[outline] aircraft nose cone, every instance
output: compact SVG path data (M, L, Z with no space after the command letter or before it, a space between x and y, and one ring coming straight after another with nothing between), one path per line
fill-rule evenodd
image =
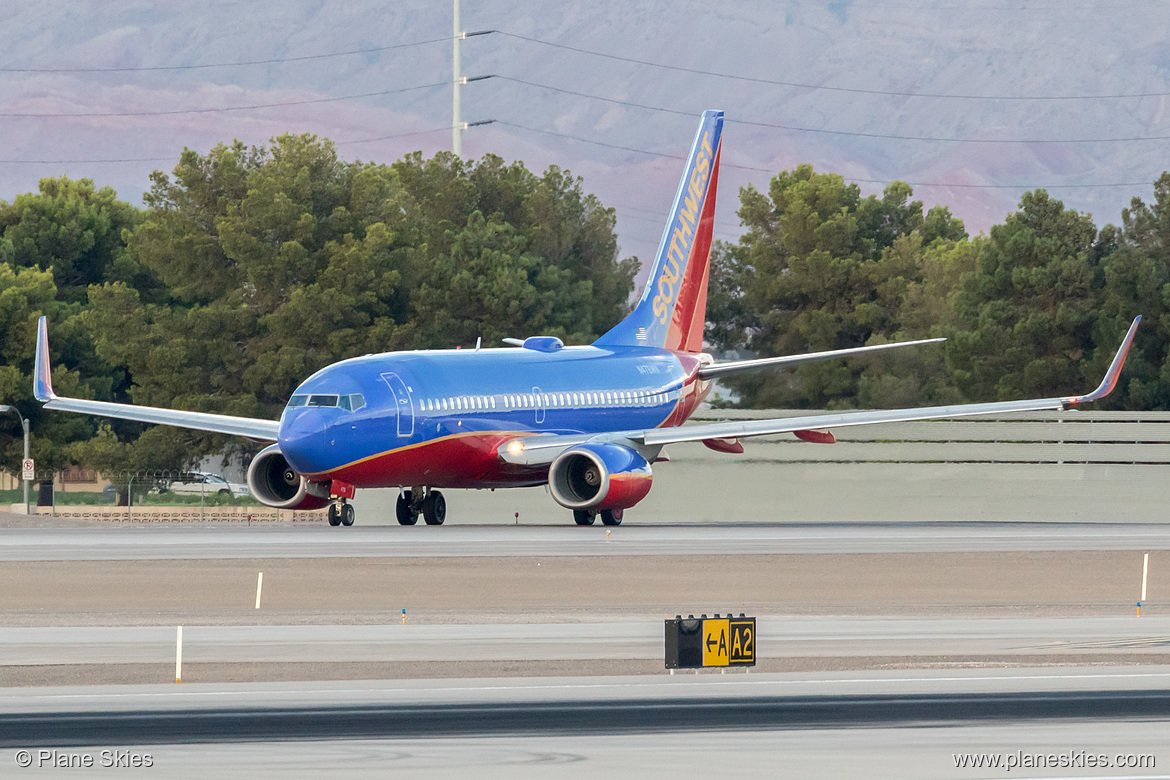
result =
M325 451L326 422L315 410L309 409L289 410L282 421L278 435L278 441L281 452L290 465L299 473L315 473L326 470L322 461Z

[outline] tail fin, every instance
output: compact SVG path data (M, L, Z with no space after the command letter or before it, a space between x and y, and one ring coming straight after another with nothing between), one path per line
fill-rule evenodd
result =
M646 287L634 311L624 320L595 342L598 346L644 346L691 352L701 352L705 319L709 267L724 112L709 110L703 114Z

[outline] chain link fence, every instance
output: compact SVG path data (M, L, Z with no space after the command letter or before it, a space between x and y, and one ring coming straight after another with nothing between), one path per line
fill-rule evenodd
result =
M109 474L88 483L65 479L65 472L38 470L30 488L28 511L39 514L116 522L150 523L155 522L324 522L325 511L302 511L280 510L264 506L252 498L246 484L227 480L219 475L196 471L165 469L143 469ZM21 488L16 488L12 507L24 507Z

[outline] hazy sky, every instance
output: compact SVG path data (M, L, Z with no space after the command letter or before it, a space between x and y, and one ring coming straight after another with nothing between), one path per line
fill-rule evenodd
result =
M502 30L463 43L464 74L497 76L464 87L464 120L498 120L465 133L464 155L500 154L539 171L554 162L585 178L585 188L617 208L623 252L650 258L682 164L700 110L719 107L727 111L717 236L737 237L736 190L749 182L765 188L770 173L806 162L858 182L866 194L892 179L909 181L926 204L945 203L976 233L1003 219L1026 189L1045 185L1069 206L1092 213L1098 224L1119 221L1121 208L1136 194L1149 200L1152 181L1166 168L1170 134L1163 121L1170 87L1169 9L1164 0L957 0L825 2L742 0L727 7L690 0L561 4L531 0L462 0L464 30ZM451 2L286 2L275 3L31 2L0 7L0 128L0 199L33 189L42 175L87 176L138 204L152 169L170 170L184 145L203 151L234 138L257 144L278 133L311 131L336 140L343 157L389 162L416 148L427 154L451 146ZM156 68L152 69L45 73L45 69Z

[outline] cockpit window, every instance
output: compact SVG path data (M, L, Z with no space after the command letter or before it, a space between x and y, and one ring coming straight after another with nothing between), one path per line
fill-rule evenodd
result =
M366 403L363 395L359 394L338 395L332 394L316 394L312 395L298 394L290 397L287 407L338 407L347 411L356 411L364 407Z

